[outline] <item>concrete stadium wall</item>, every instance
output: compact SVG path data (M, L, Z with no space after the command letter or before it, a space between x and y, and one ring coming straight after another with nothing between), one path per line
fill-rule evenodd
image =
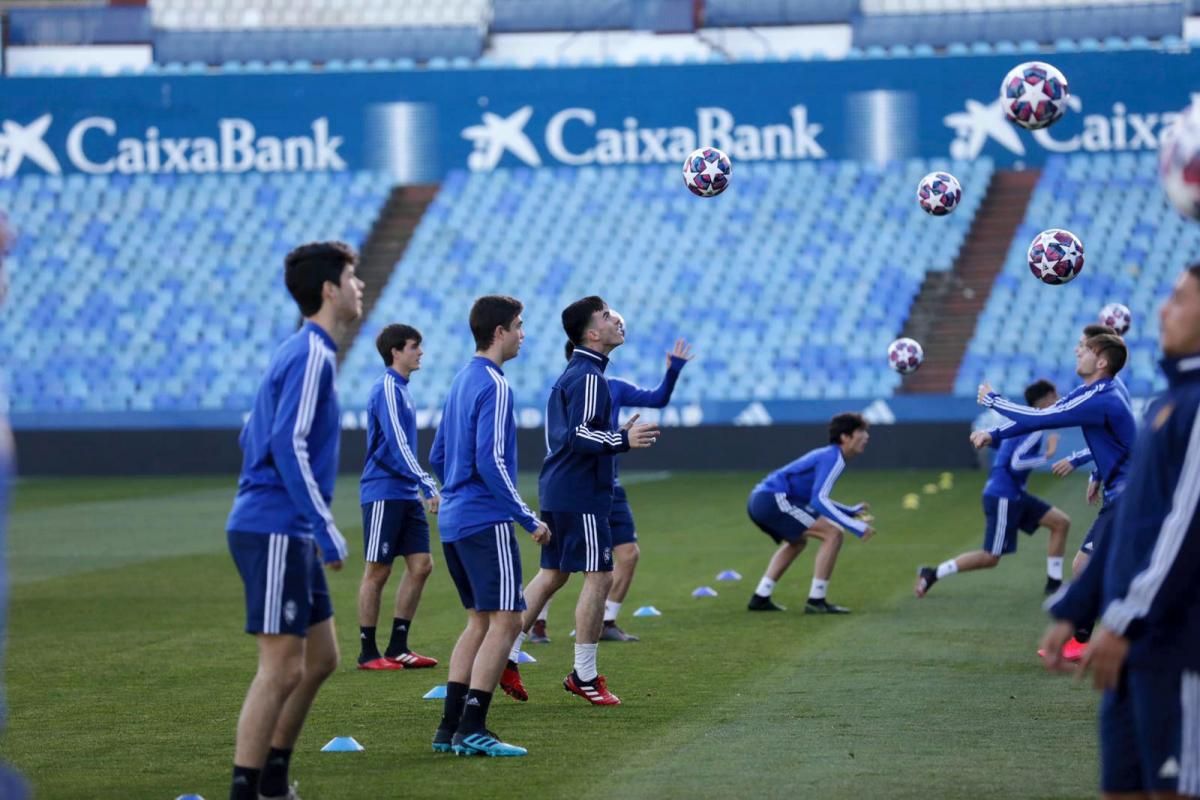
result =
M19 473L28 476L231 474L238 470L241 459L236 430L28 430L16 432ZM625 456L621 465L627 470L748 470L769 471L828 441L825 425L779 425L759 427L711 426L666 429L659 445L648 451ZM969 422L880 425L872 428L870 447L855 467L944 469L977 467L978 461L968 442ZM540 467L545 445L541 429L521 429L517 435L521 470L535 471ZM359 472L364 459L365 435L361 432L345 432L341 442L341 472ZM424 461L433 434L422 431L418 449Z

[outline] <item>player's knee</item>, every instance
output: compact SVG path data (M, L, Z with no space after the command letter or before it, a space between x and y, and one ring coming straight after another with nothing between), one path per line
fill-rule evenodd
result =
M289 695L301 682L305 676L305 666L301 657L295 657L275 664L265 665L260 669L260 675L264 684L272 693L282 697Z
M433 560L431 554L421 554L408 560L408 569L411 576L416 579L422 581L426 580L432 572L433 568Z
M378 588L382 588L385 585L391 574L391 566L387 564L368 562L364 576L364 580L368 583Z
M496 612L491 615L490 625L490 629L509 637L514 640L522 628L522 616L520 612Z
M640 558L640 548L636 543L633 543L616 548L615 553L617 562L631 566L636 565Z
M320 658L315 659L305 666L308 674L308 678L322 682L330 676L337 670L340 660L340 655L336 649L329 652L323 653Z
M544 570L549 587L555 592L565 586L569 579L570 574L559 570Z
M986 552L981 560L981 568L994 568L999 564L1001 560L1000 556L994 555Z

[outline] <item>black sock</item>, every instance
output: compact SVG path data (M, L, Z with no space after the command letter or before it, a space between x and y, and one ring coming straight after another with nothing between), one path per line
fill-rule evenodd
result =
M1081 643L1087 643L1090 639L1093 627L1092 625L1078 627L1075 633L1075 639Z
M813 605L818 605L818 606L827 604L827 598L817 598L809 597L806 603Z
M408 642L408 635L411 625L411 620L399 618L394 618L390 642L385 653L389 657L394 657L409 651Z
M359 659L359 663L364 663L381 657L376 644L376 629L373 625L372 627L360 626L360 645L361 649Z
M260 770L234 765L230 800L257 800L258 796Z
M463 715L459 727L459 731L465 734L481 732L486 729L486 719L493 693L470 689L467 695L463 710Z
M272 747L268 755L259 783L259 793L266 797L282 797L288 794L288 771L292 750Z
M439 725L439 729L452 733L457 730L460 721L462 717L463 709L469 688L467 684L449 681L446 685L446 695L443 715Z

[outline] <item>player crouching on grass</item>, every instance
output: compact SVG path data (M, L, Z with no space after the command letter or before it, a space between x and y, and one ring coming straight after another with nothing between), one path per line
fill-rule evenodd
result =
M420 369L422 336L416 329L404 324L386 325L377 338L376 347L387 368L373 386L368 399L367 451L361 481L360 501L363 517L365 570L360 586L358 604L361 651L357 661L359 670L394 670L436 667L437 660L411 651L407 643L412 621L433 564L426 512L437 513L441 499L433 479L421 468L415 456L417 433L414 405L408 387L412 373ZM397 588L390 643L382 656L377 648L376 631L382 592L397 556L404 556L406 571Z
M1050 530L1045 594L1050 595L1061 587L1063 575L1063 564L1070 519L1064 512L1026 491L1027 478L1033 469L1048 463L1057 448L1057 434L1048 434L1045 454L1040 454L1044 432L1036 431L1020 438L1011 438L991 445L998 448L982 498L986 521L983 548L944 562L937 567L923 566L919 568L914 593L919 598L924 597L937 581L955 573L992 568L998 565L1002 556L1017 552L1018 529L1032 535L1041 526ZM1025 388L1024 396L1028 405L1036 409L1047 409L1058 401L1058 395L1053 383L1039 379Z
M830 494L847 461L861 455L869 440L868 422L857 413L841 413L832 418L829 428L829 445L815 449L764 478L751 492L748 503L748 514L758 527L780 544L748 605L750 611L784 611L770 597L777 582L805 547L809 536L822 542L815 559L814 575L804 613L849 614L849 609L826 601L826 592L847 527L864 542L875 534L865 514L869 507L865 502L852 506L845 506L831 499Z

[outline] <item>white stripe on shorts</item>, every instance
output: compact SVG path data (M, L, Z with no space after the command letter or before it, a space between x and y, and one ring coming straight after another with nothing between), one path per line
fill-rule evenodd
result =
M1181 679L1181 726L1180 769L1176 791L1180 795L1193 797L1200 796L1200 673L1184 670Z
M1007 526L1008 498L999 498L998 503L996 529L991 552L992 555L999 556L1003 554L1006 536Z
M505 611L513 611L511 600L512 564L510 555L507 548L506 535L506 527L502 524L496 524L494 528L496 543L499 582L498 595L498 610Z
M263 634L280 634L280 625L288 543L288 537L284 534L269 534L268 560L265 586Z
M372 562L377 562L379 558L379 554L381 531L384 513L384 501L373 501L372 506L368 544L366 556L366 560Z
M792 517L807 527L811 527L816 520L801 508L791 505L787 498L786 493L775 493L774 496L777 506L781 512L786 514Z
M595 516L590 514L584 514L583 517L585 537L585 571L599 571L599 559L596 520Z

